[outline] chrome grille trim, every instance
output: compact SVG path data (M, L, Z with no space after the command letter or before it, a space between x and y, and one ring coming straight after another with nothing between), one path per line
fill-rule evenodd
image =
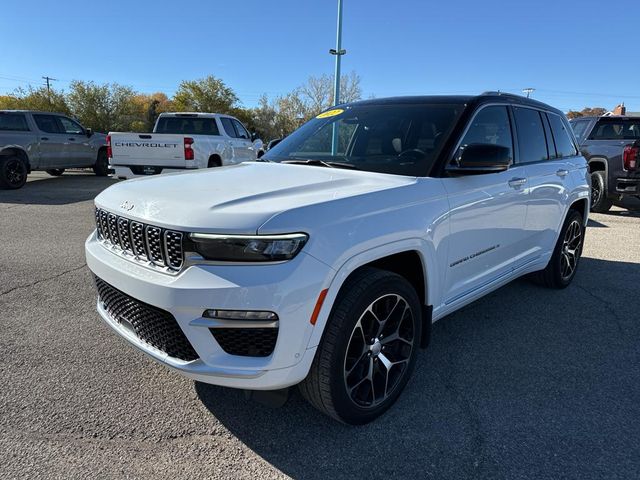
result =
M145 237L147 246L148 258L155 264L164 266L165 262L163 256L163 251L164 249L162 244L163 232L161 228L152 226L145 226Z
M148 259L146 248L146 243L144 240L144 226L141 222L130 221L130 231L132 242L132 252L136 257L141 258Z
M184 251L183 242L186 237L183 232L176 231L142 223L96 208L95 213L97 239L107 248L113 252L151 268L175 275L184 265Z

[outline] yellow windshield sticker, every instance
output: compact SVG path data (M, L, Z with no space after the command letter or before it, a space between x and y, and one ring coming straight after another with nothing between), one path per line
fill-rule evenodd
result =
M316 116L318 117L315 117L319 119L331 117L341 114L345 111L342 109L334 109L322 113Z

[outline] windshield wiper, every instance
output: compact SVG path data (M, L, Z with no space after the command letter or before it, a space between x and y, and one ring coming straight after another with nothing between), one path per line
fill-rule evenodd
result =
M331 161L327 162L322 160L316 159L297 159L293 160L285 160L280 163L293 164L300 164L316 166L321 166L329 168L339 168L359 170L356 166L352 164L340 162L335 162Z

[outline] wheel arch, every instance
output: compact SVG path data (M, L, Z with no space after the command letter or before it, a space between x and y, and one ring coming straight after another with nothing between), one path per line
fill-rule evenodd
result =
M222 158L219 154L215 153L210 155L207 162L207 168L218 167L222 166Z
M29 157L26 151L20 147L16 146L8 146L0 150L0 157L4 157L17 156L23 159L27 163L27 167L29 174L31 171L31 166L30 162Z
M606 158L602 157L592 157L588 162L589 173L592 173L596 171L604 171L606 177L608 174L608 163Z
M353 256L345 262L336 272L327 289L327 293L313 332L309 340L308 349L318 345L334 304L339 293L347 280L358 271L366 267L378 268L398 274L406 279L414 286L423 307L423 337L421 343L423 347L428 343L432 317L432 304L435 294L434 290L435 286L430 280L435 272L435 261L422 239L408 239L392 244L388 244L373 248Z
M580 198L575 200L571 203L567 212L565 216L565 220L571 210L574 210L581 214L583 218L583 222L586 227L588 221L589 207L589 201L585 198ZM564 219L563 222L564 224Z

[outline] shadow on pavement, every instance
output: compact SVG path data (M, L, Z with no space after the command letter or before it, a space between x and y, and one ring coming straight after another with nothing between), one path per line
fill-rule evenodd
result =
M294 478L501 478L602 478L614 474L622 478L639 478L640 464L637 457L640 434L636 421L640 416L640 348L637 316L638 302L629 302L625 285L640 285L640 264L583 258L574 284L564 290L549 290L520 279L434 324L431 346L420 353L414 375L397 404L376 422L360 427L343 426L310 407L295 390L287 405L275 410L245 399L241 392L196 382L195 389L202 403L238 438L268 462Z
M39 176L31 179L19 190L6 190L0 189L0 203L5 204L63 205L90 200L106 188L117 182L109 177L98 177L92 173L78 172L66 172L60 177Z

